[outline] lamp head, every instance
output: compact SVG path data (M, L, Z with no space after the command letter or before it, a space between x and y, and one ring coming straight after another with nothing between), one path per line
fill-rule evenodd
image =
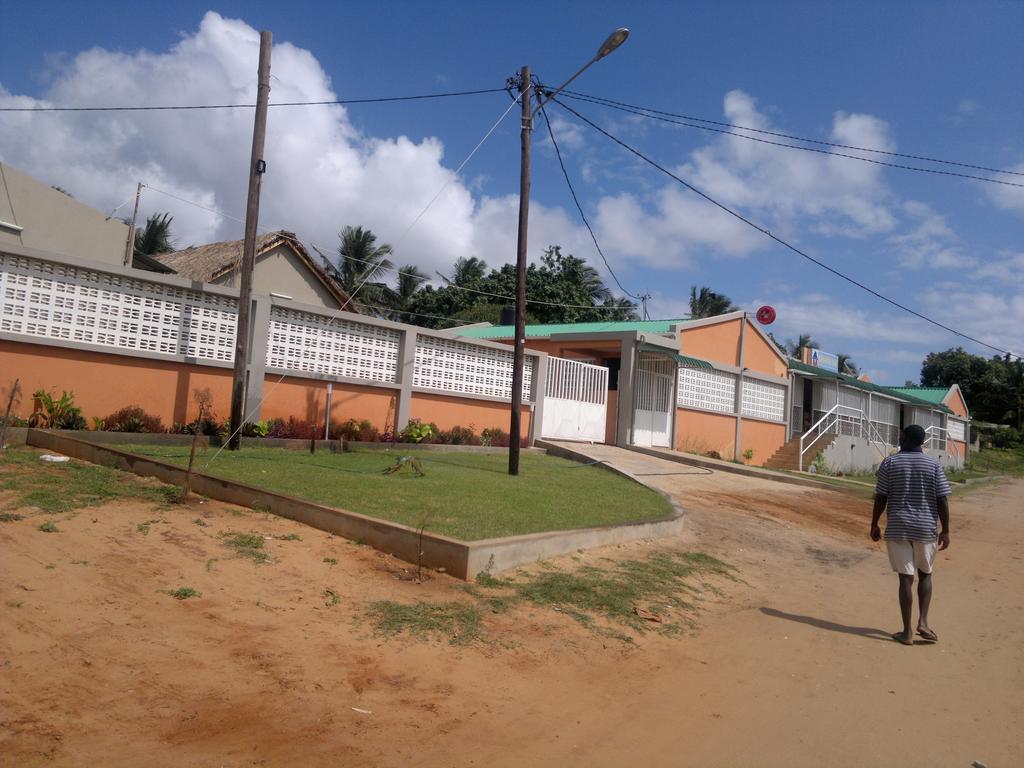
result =
M596 56L597 60L603 58L611 53L621 45L628 37L630 33L628 28L619 28L609 35L599 48Z

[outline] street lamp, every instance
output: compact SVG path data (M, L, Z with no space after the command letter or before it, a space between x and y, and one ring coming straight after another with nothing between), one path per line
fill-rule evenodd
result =
M530 186L530 153L533 119L539 110L593 64L616 50L628 37L629 29L619 28L609 35L598 49L596 54L574 74L555 90L542 94L536 109L532 109L531 76L529 65L522 67L519 87L522 108L521 127L521 162L519 211L517 245L517 281L513 368L510 423L510 437L508 471L510 475L518 475L520 454L522 390L525 351L524 347L526 302L527 240ZM544 386L542 382L534 381L534 387Z

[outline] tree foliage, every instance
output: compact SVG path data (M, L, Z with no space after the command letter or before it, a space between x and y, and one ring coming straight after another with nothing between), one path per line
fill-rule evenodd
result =
M695 319L712 317L736 311L740 308L733 304L730 298L724 294L718 293L705 286L699 287L691 285L689 304L691 317Z
M955 383L959 385L975 419L1014 426L1019 430L1024 428L1024 363L1018 358L995 356L989 359L968 353L961 346L942 352L929 353L923 362L921 372L921 385L927 387L948 387Z
M169 252L174 250L170 229L173 218L167 213L155 213L147 218L145 226L141 229L136 230L134 242L134 253L138 255L154 255Z

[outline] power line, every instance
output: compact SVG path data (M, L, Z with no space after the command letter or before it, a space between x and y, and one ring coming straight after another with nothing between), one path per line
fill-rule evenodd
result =
M857 146L798 136L779 132L675 113L630 104L602 97L565 90L562 94L582 100L586 100L606 106L626 108L656 115L661 115L738 130L748 131L792 140L851 150L949 165L1008 175L1024 176L1024 172L1000 169L969 163L926 156Z
M616 137L561 101L555 100L558 104L594 129L642 160L649 164L725 212L807 260L884 301L927 322L953 334L1005 355L1014 354L945 325L882 294L813 257L732 209L684 180L628 144Z
M127 106L59 107L1 107L0 112L115 112L213 110L224 109L233 109L254 108L256 104L229 104L179 105ZM270 107L286 107L364 104L398 102L478 95L505 92L504 88L485 89L389 97L311 101L279 102L269 104Z
M750 136L730 130L674 119L656 111L643 108L635 108L596 98L570 95L571 98L616 109L628 113L668 123L731 136L768 145L849 159L891 168L974 180L1014 187L1024 188L1024 184L959 172L913 166L873 159L825 149L801 146ZM801 141L807 141L837 147L846 147L844 145L796 137L788 137ZM1024 176L1024 173L987 169L993 172ZM852 147L848 148L868 152L881 152L883 151ZM930 160L934 162L948 162L954 165L967 165L950 161ZM740 130L760 130L736 126L730 126ZM768 131L759 132L785 136Z
M568 173L555 137L551 123L542 104L541 111L560 166L573 200L582 220L589 232L596 249L609 273L619 288L629 297L639 301L640 297L633 294L624 287L611 267L582 208Z

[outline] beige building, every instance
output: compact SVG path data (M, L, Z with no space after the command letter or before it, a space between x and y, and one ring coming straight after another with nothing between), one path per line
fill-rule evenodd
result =
M253 290L255 294L284 296L299 303L336 309L347 303L347 295L311 257L292 232L278 231L257 236L256 259L253 277ZM235 288L239 287L239 267L243 246L242 239L209 244L157 255L156 259L183 277L202 282Z
M123 264L128 240L128 226L118 219L108 218L102 213L76 200L71 196L27 175L5 163L0 163L0 245L18 245L102 264Z

